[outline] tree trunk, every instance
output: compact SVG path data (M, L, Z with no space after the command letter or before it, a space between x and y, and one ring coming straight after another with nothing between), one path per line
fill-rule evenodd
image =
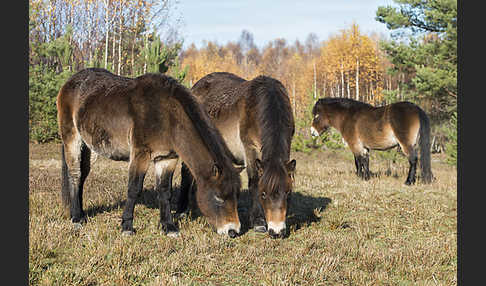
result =
M399 100L401 96L400 93L400 81L401 81L400 77L400 73L398 74L397 89L397 97Z
M115 12L113 16L113 30L112 47L112 64L111 69L114 73L115 69L115 58L116 44L116 33L115 29L116 25L114 20L117 14L117 8L115 5Z
M327 84L325 80L324 79L323 88L323 92L322 97L326 97L326 86Z
M350 90L349 79L350 78L349 73L346 73L346 77L347 93L347 98L351 98Z
M359 58L357 59L356 70L356 100L359 100Z
M120 7L119 26L119 30L118 49L118 67L117 71L118 75L121 75L121 60L122 50L121 46L122 38L122 18L121 13L123 2L123 1L124 0L120 1Z
M105 30L106 28L105 35L105 45L104 64L104 68L107 69L108 57L108 47L109 39L108 41L109 33L109 0L106 0L104 1L105 5Z
M344 97L344 76L343 63L341 63L341 96Z
M296 109L296 103L295 88L295 77L293 80L292 92L293 104L294 107L293 110L294 117L296 117L295 111Z
M148 34L146 34L145 37L144 41L145 45L145 57L144 62L143 73L145 74L147 69L148 53Z
M318 99L317 98L317 92L316 77L316 70L315 59L313 63L314 77L314 100Z

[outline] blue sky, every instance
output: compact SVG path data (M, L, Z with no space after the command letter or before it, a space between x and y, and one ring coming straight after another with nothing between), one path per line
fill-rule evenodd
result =
M339 1L321 0L292 1L288 0L273 1L263 0L229 0L225 1L211 0L179 0L177 6L177 13L182 16L183 23L180 32L184 40L184 47L194 42L199 48L205 40L215 41L219 44L224 44L229 41L237 42L244 28L253 34L255 43L260 49L269 42L277 38L285 38L290 45L297 39L304 43L309 33L315 33L320 41L327 39L329 35L337 33L341 29L348 28L354 21L360 26L362 33L368 34L374 31L388 38L390 34L384 24L377 22L374 18L378 6L393 5L393 0L343 0Z

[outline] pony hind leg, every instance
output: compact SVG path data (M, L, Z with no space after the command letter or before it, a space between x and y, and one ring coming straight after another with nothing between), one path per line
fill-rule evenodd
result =
M405 182L406 185L413 185L416 181L416 173L418 157L418 151L417 147L415 143L416 139L413 139L412 136L407 136L407 134L399 133L396 136L398 140L399 145L403 153L407 156L409 163L409 169L406 181Z
M129 170L128 179L128 185L127 200L123 209L121 226L123 235L131 235L135 233L133 226L133 216L135 204L138 197L141 192L143 187L143 183L150 160L150 156L148 152L132 150L130 156Z
M174 223L170 207L170 201L172 193L172 181L173 173L177 164L178 159L167 159L163 160L159 160L154 162L155 168L155 174L156 186L155 188L158 193L160 216L160 225L163 233L169 236L173 237L177 237L179 234L179 229Z
M360 168L358 175L358 177L360 173L361 175L360 177L365 180L369 180L371 176L371 173L369 169L369 152L364 153L366 154L360 155L358 156L358 160Z
M402 149L405 154L408 158L409 164L409 169L407 178L405 182L406 185L413 185L416 181L416 173L418 157L416 148L412 147L414 146L408 145L410 146L402 146Z
M412 144L405 141L407 140L401 140L403 141L399 141L399 145L402 151L408 159L409 163L409 169L406 181L405 182L406 185L413 185L416 181L416 173L418 157L418 152L417 148Z
M84 183L90 171L90 159L91 151L82 140L79 134L77 133L69 138L63 138L62 153L62 166L61 170L62 176L62 183L61 190L62 200L65 206L69 208L69 214L71 221L79 227L81 223L85 221L85 214L83 210L83 199L82 201Z

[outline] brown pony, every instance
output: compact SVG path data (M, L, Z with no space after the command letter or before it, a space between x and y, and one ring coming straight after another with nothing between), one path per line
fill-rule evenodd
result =
M317 101L312 111L314 117L310 133L314 136L318 136L324 132L330 127L337 129L353 153L358 176L366 180L370 179L369 162L369 150L386 150L399 145L408 158L410 166L405 184L410 185L415 183L417 159L417 143L420 148L420 162L422 173L422 181L429 184L433 178L430 160L430 128L428 116L421 108L411 102L400 102L380 107L374 107L369 104L345 98L322 98Z
M153 162L160 209L160 223L163 233L173 237L178 235L178 227L174 224L169 202L171 194L173 172L180 157L192 172L199 187L196 197L202 212L219 233L235 237L240 230L240 223L237 211L236 195L240 188L241 184L238 170L233 167L229 151L221 136L211 123L207 114L194 98L190 91L170 77L160 74L146 74L133 79L117 76L104 69L90 68L74 74L61 88L57 98L58 122L62 144L62 198L65 205L70 207L70 218L78 227L85 217L82 207L83 184L90 170L90 152L93 151L112 160L129 162L128 177L128 197L123 210L121 226L123 234L133 234L133 215L135 202L142 189L145 175L150 163Z
M289 160L291 142L294 132L294 121L289 98L284 86L277 80L264 76L257 77L250 81L245 80L233 74L224 72L216 72L207 75L199 80L191 89L193 93L202 103L208 112L213 122L222 135L233 155L235 163L246 164L247 172L249 180L248 185L252 203L249 214L250 224L257 232L266 232L268 227L268 232L272 238L287 236L286 219L289 195L291 193L296 160ZM187 195L191 180L189 172L183 168L181 188L183 197L187 202ZM180 211L184 211L188 204L183 202L180 207Z

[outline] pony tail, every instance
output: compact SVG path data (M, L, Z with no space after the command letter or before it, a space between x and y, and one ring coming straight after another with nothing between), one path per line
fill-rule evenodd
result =
M420 124L419 135L420 157L420 163L422 175L422 179L424 183L431 183L433 179L433 175L431 169L431 156L430 127L429 118L423 110L419 108L419 116Z

